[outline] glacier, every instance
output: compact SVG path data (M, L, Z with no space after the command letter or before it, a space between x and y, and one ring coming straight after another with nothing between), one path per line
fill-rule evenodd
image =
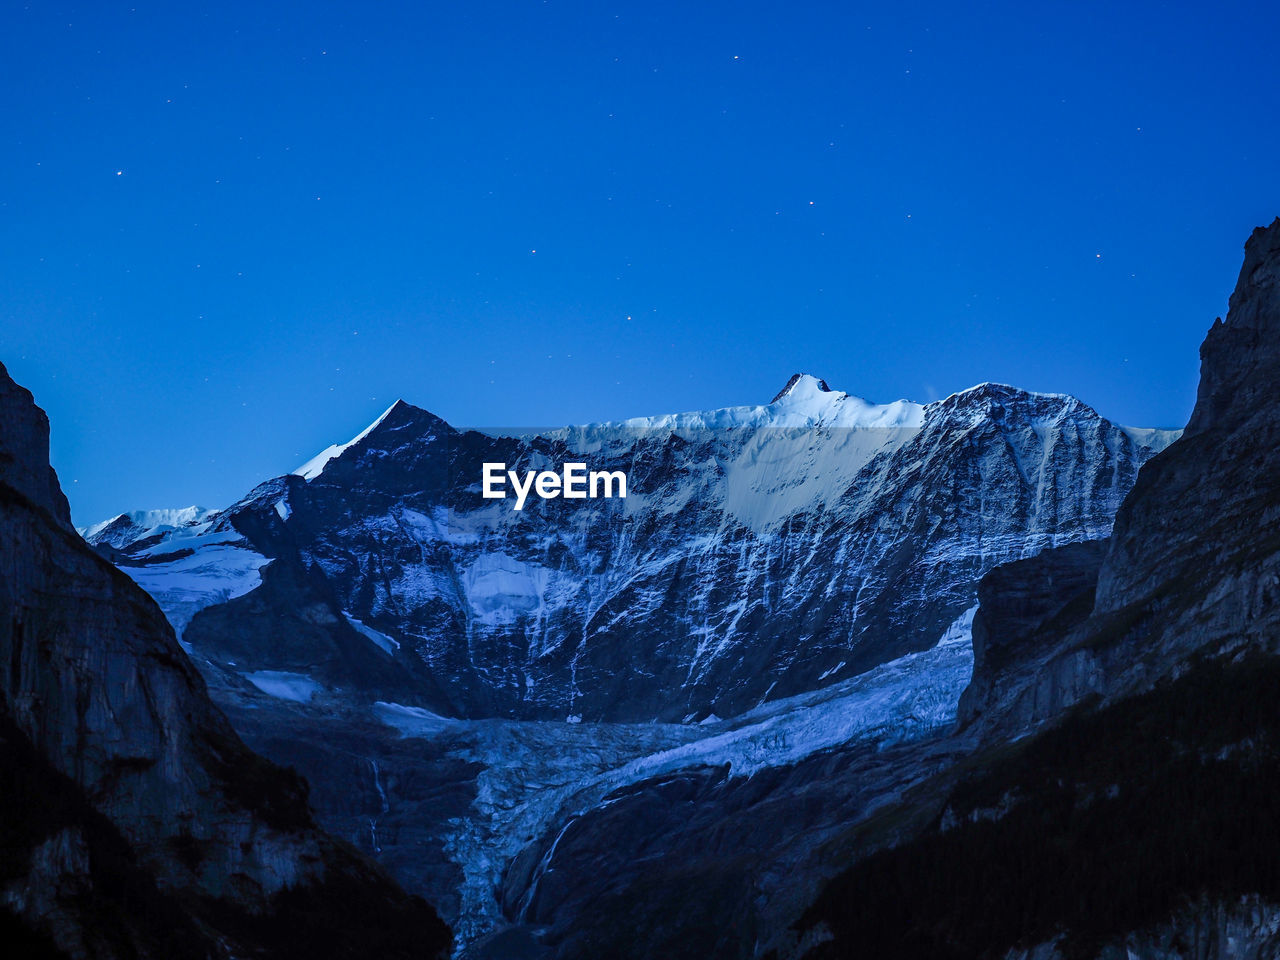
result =
M727 765L731 777L749 777L765 768L785 766L823 750L858 742L890 747L947 728L955 719L957 703L972 671L972 621L976 607L968 608L932 648L894 660L842 683L760 706L730 720L696 724L620 724L448 719L422 709L386 702L374 704L374 715L405 738L444 742L452 755L482 764L479 793L468 816L450 821L446 847L463 869L462 910L453 921L460 940L466 944L506 924L493 893L501 884L503 870L521 849L557 824L565 825L597 806L609 804L609 795L622 787L690 767Z

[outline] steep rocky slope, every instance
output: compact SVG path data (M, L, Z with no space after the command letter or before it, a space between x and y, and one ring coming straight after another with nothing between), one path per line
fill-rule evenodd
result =
M826 891L800 925L817 945L811 957L1195 957L1210 960L1277 956L1280 944L1280 849L1274 838L1280 782L1280 650L1280 405L1273 390L1280 377L1280 226L1280 220L1251 236L1226 321L1216 320L1202 348L1202 378L1196 406L1184 436L1145 466L1118 514L1109 544L1058 549L992 572L983 581L974 625L975 677L961 704L961 721L977 752L952 778L929 826L904 842L866 857Z
M0 893L5 929L36 952L77 957L363 956L367 947L395 956L432 956L447 948L449 932L426 904L401 892L377 867L314 827L303 780L251 753L207 697L204 681L181 650L164 616L151 598L88 547L70 526L67 505L48 462L48 422L31 397L0 368L0 683L0 739L4 816Z

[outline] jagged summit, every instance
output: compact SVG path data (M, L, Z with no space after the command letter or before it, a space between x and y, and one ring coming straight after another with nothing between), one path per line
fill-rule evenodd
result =
M1268 407L1280 374L1280 217L1269 226L1255 228L1245 246L1245 257L1236 286L1230 298L1227 320L1216 319L1201 347L1201 376L1196 405L1186 429L1189 436L1212 428L1236 426L1260 410Z
M834 392L824 380L805 373L797 373L792 375L782 389L771 399L770 404L775 404L791 395L809 395L816 392L828 393Z
M1235 290L1230 297L1228 323L1235 326L1270 327L1280 322L1280 216L1268 226L1255 228L1245 246L1245 257Z
M1004 383L983 382L926 405L927 415L931 417L959 415L987 418L992 417L1000 418L1010 413L1023 413L1035 417L1052 416L1068 410L1078 410L1087 415L1098 416L1095 410L1072 395L1067 394L1034 392Z
M986 398L998 398L1002 399L1014 397L1019 398L1028 397L1052 399L1077 399L1068 394L1032 391L1009 384L995 381L985 381L956 392L936 403L943 403L952 399L963 399L968 400Z
M0 432L0 484L5 484L50 513L65 526L70 527L70 512L68 504L49 462L49 424L47 416L35 403L32 394L10 378L4 365L0 363L0 409L6 414Z
M429 412L399 398L362 431L345 443L331 445L298 468L292 473L309 481L320 475L328 463L375 433L380 427L397 428L404 426L407 421L415 421L424 415L431 416Z
M401 398L398 398L379 419L379 422L391 414L417 414L429 412ZM371 427L377 425L376 421Z

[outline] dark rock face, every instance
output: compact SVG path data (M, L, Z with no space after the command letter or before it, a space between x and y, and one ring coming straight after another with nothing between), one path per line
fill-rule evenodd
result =
M287 944L286 926L313 911L322 914L303 939L316 956L347 956L363 933L399 955L441 952L449 934L426 904L406 896L373 866L314 828L303 780L249 752L207 696L204 682L182 651L160 609L131 580L94 553L70 527L65 500L49 467L47 419L0 367L0 695L0 742L14 789L5 793L8 857L4 865L3 903L25 926L70 956L228 956L262 947L284 957L305 949ZM101 888L122 883L118 893Z
M996 957L1045 960L1193 957L1215 960L1274 956L1280 900L1280 847L1274 827L1280 772L1280 716L1274 707L1280 692L1280 657L1254 654L1238 662L1206 661L1186 665L1180 677L1151 691L1090 709L1080 708L1041 734L981 750L949 771L955 782L933 823L896 846L873 851L827 888L798 926L813 940L810 960L874 956L926 960Z
M745 960L797 945L787 926L877 831L862 828L886 804L909 793L916 798L914 812L889 830L920 829L939 810L944 795L929 778L961 754L961 741L933 740L887 751L868 745L844 747L812 756L792 766L765 769L748 778L732 776L729 767L694 768L629 786L530 848L509 867L504 888L504 909L509 917L536 931L545 957L559 960L681 958L705 960ZM502 955L479 949L476 960L495 960Z
M1228 321L1215 320L1201 348L1202 367L1196 407L1186 429L1189 435L1237 429L1275 405L1275 382L1280 373L1280 345L1275 337L1280 321L1280 232L1277 221L1267 228L1256 228L1246 245L1244 263L1229 302Z
M4 429L0 436L0 481L52 516L58 522L70 528L70 510L49 461L49 425L47 416L35 403L30 392L12 381L0 366L0 408L5 412Z
M477 792L476 779L483 765L454 756L444 744L404 738L357 710L309 711L270 710L263 702L239 703L224 694L228 715L238 732L253 749L300 772L311 785L310 800L322 828L331 835L348 842L376 860L407 890L429 892L432 905L451 921L459 915L464 875L445 847L449 821L468 816Z
M1065 629L1077 626L1094 607L1098 574L1109 546L1107 539L1080 543L1047 550L1035 557L995 568L982 579L978 591L979 606L973 621L974 678L960 699L959 720L962 725L970 723L981 713L984 703L1004 697L1011 676L1026 664L1036 664L1050 630L1060 636ZM1040 690L1042 697L1054 702L1059 698ZM1035 712L1035 699L1028 706Z
M206 658L222 663L252 666L261 670L290 671L310 675L326 685L376 692L387 700L411 700L425 699L405 667L358 632L344 616L321 571L287 555L279 557L262 571L262 584L250 593L197 613L184 636Z

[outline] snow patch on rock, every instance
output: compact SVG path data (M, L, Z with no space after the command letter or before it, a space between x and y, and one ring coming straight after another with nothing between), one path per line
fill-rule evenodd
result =
M307 675L292 672L263 670L244 673L244 677L262 692L279 699L302 703L307 702L324 687Z
M351 626L387 653L394 655L395 651L399 649L400 645L398 641L366 625L346 611L342 611Z

